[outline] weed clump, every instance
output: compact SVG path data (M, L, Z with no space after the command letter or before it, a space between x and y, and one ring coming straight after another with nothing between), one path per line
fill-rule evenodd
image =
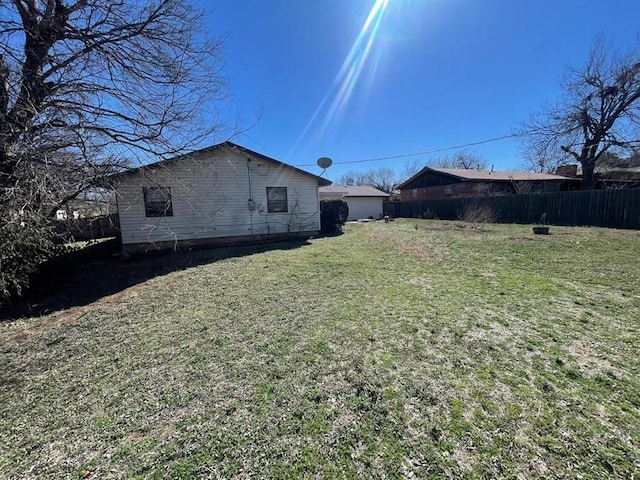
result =
M480 223L496 223L498 217L490 206L474 203L465 205L461 212L458 213L459 220L469 223L475 224Z

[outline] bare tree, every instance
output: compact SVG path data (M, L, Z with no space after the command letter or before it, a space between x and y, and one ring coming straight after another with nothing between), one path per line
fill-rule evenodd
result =
M404 166L402 172L402 177L404 180L408 179L412 177L420 171L424 167L425 163L420 159L415 158L405 161Z
M468 150L462 149L449 156L442 157L429 161L429 166L441 168L466 169L487 169L487 162L476 150Z
M583 176L582 189L593 189L596 185L595 168L606 153L619 154L636 151L640 146L640 47L625 55L608 50L602 41L596 41L583 68L569 67L561 85L564 94L558 102L544 107L522 126L521 134L524 138L524 148L528 158L543 169L550 164L563 162L569 160L581 164Z
M98 0L14 0L0 2L0 233L2 237L27 240L37 231L45 235L46 220L56 209L128 162L173 155L186 151L213 134L219 126L215 108L224 93L218 57L219 42L206 40L199 30L201 13L187 0L106 1ZM0 278L0 293L6 289Z
M389 168L380 168L369 170L364 172L350 171L344 174L336 180L336 184L348 186L371 186L387 193L392 193L395 189L398 183L398 180L395 171Z
M336 180L336 184L346 186L356 186L365 184L365 172L349 171L344 174Z
M536 152L532 149L528 149L523 152L523 160L520 166L526 170L541 173L554 173L558 167L566 163L563 157L549 157L547 153L543 152Z
M367 175L368 180L367 183L377 189L385 192L391 194L396 188L398 181L395 171L389 168L379 168L368 172Z

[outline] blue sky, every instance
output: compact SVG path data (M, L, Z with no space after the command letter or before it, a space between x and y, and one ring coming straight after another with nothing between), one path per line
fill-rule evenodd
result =
M559 93L559 79L568 64L582 65L595 38L600 35L613 46L632 47L638 39L640 12L639 0L394 0L360 0L220 0L211 3L200 0L208 12L205 23L213 36L226 36L221 50L225 63L223 72L231 91L228 110L240 113L246 127L260 117L256 125L233 140L247 147L318 174L321 169L313 166L318 157L329 156L335 162L325 175L334 180L347 171L386 167L402 171L406 158L347 165L343 162L439 149L507 135L543 103L555 100ZM520 145L516 138L472 147L498 170L514 170L522 166ZM359 76L338 75L349 56L346 72L359 70ZM412 157L424 161L443 154L428 154ZM361 36L372 10L378 13Z

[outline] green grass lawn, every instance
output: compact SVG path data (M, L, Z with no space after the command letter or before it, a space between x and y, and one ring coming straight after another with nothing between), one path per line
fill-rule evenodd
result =
M106 297L44 315L0 323L0 478L636 478L640 477L640 232L602 229L551 227L552 236L534 236L528 226L402 220L393 223L349 224L343 236L316 239L305 245L275 245L270 248L214 249L166 255L132 263L105 262L77 283L98 285L108 277L128 279ZM130 274L143 271L142 280L132 282Z

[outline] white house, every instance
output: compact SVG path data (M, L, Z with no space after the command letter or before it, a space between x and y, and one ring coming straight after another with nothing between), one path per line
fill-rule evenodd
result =
M224 244L315 235L320 229L318 186L332 183L327 180L230 142L226 142L182 156L154 163L124 172L113 177L117 198L123 251L130 252L187 245L210 244Z
M348 220L354 220L371 218L378 219L383 217L383 203L390 195L371 186L323 186L319 188L320 196L320 200L342 199L349 205L349 213Z

